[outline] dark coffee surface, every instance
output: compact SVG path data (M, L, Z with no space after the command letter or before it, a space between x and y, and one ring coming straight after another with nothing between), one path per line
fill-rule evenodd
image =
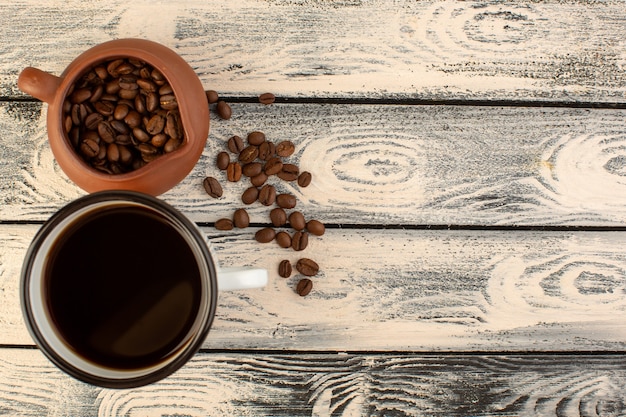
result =
M117 368L136 368L150 365L160 361L175 349L189 329L199 307L201 288L199 271L194 256L184 239L158 216L143 208L114 208L77 222L62 241L56 243L47 267L49 309L64 339L82 356L101 365Z

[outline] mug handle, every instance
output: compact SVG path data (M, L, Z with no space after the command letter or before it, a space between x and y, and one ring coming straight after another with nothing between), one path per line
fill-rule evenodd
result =
M268 271L264 269L243 267L232 267L230 268L218 268L217 272L218 290L221 291L228 291L248 289L261 288L266 286L268 281Z

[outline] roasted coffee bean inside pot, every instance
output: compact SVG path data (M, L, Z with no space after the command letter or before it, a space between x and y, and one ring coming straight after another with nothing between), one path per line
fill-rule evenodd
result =
M163 75L148 64L137 59L119 58L101 63L88 70L76 80L72 86L73 92L67 97L63 106L64 112L65 129L70 143L87 164L96 169L109 174L125 173L135 170L167 153L174 151L185 144L184 132L176 98L172 88ZM150 142L151 149L142 145ZM122 151L120 145L125 147Z

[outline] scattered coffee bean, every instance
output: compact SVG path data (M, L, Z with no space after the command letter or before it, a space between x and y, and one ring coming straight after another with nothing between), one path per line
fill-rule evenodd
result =
M296 251L301 251L305 249L308 245L308 232L298 231L293 235L292 240L292 249Z
M228 153L226 152L221 152L217 154L216 163L217 167L221 170L226 170L230 162L230 157Z
M267 176L278 174L281 171L283 167L283 163L281 159L277 157L272 157L266 161L264 171Z
M296 269L302 274L306 276L314 276L318 274L319 268L318 264L314 261L308 258L302 258L297 261L296 265Z
M260 190L258 199L260 203L266 206L272 206L276 200L276 190L274 186L269 184L265 184Z
M223 195L223 191L221 186L218 180L213 177L206 177L203 182L204 189L210 196L214 198L218 198Z
M306 223L304 215L301 212L297 211L293 211L289 216L289 222L291 227L296 230L299 231L303 230L306 226Z
M324 224L317 220L309 220L306 225L306 228L308 232L314 235L318 236L322 236L325 232L325 228Z
M284 194L280 194L276 196L276 202L278 206L282 208L289 209L294 208L296 205L296 199L294 195L285 193Z
M258 146L265 142L266 138L265 134L263 132L257 131L253 131L248 134L247 139L249 144L252 145Z
M276 234L275 230L272 228L269 227L258 230L255 234L255 239L260 243L267 243L271 241L275 238Z
M148 64L140 60L128 58L120 58L107 61L88 70L78 78L71 87L73 91L63 103L63 126L73 147L89 165L103 172L114 174L126 173L140 168L149 162L180 147L184 142L184 132L174 91L163 75Z
M236 135L228 139L227 146L229 150L233 153L239 154L244 148L244 143L241 137L240 137Z
M258 154L258 147L253 145L250 145L245 148L239 153L238 159L242 164L246 164L252 162L257 158Z
M288 233L284 231L281 231L276 234L275 239L278 245L283 248L287 248L291 247L292 242L292 238L291 237Z
M265 172L260 172L259 174L255 176L250 178L252 184L257 187L260 187L264 185L268 178L267 174L263 173Z
M284 210L284 209L278 207L273 209L270 212L270 217L272 224L276 227L280 227L285 225L287 221L287 216Z
M236 182L240 180L241 178L242 173L242 169L241 165L237 162L231 162L227 167L227 177L228 181L232 182Z
M292 272L292 266L289 260L282 260L279 264L278 271L279 275L284 278L288 278L291 276Z
M288 140L280 142L276 146L276 154L282 157L286 157L290 156L294 153L295 149L295 147L294 143Z
M246 210L242 208L235 210L233 217L233 221L234 225L235 226L239 228L245 228L249 226L250 222L249 216Z
M262 172L263 168L262 164L258 162L252 162L245 164L242 168L242 172L244 176L250 177L254 177L258 175Z
M247 205L254 203L257 199L259 195L259 189L256 187L252 186L252 187L247 188L243 193L241 197L242 202Z
M275 95L271 93L264 93L259 96L259 102L262 104L268 105L274 103L275 101Z
M217 220L215 224L215 228L219 230L232 230L233 228L233 223L231 219L226 218L222 218L222 219Z
M312 178L312 177L311 173L307 171L303 171L297 178L297 182L300 187L306 187L310 185Z
M312 281L311 280L307 278L302 278L298 283L296 287L296 292L301 296L305 296L309 294L312 289L313 285Z
M299 167L293 164L285 163L282 167L281 171L276 174L281 179L289 182L294 181L298 178L299 174Z
M206 93L208 103L211 104L217 103L219 99L219 97L218 93L214 90L208 90L204 93Z
M216 110L219 117L225 120L227 120L231 118L232 114L232 110L229 104L222 100L221 100L217 102L217 105Z
M259 147L259 153L258 158L264 161L268 160L276 155L275 147L274 143L266 140L266 141L260 144Z

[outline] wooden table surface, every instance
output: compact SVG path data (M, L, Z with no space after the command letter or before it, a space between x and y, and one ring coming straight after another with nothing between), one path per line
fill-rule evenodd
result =
M535 1L233 0L161 2L141 1L0 1L0 415L17 416L571 416L626 416L626 4L621 1ZM222 266L255 265L270 270L269 285L265 289L221 294L214 326L202 349L183 369L161 382L134 390L101 389L74 380L55 368L35 346L24 325L18 298L19 274L26 248L42 223L59 208L83 194L56 165L48 145L45 122L46 105L18 91L15 81L22 68L31 65L58 75L80 53L101 41L138 36L172 47L194 68L206 89L215 89L233 108L231 120L214 117L203 157L184 181L161 197L197 222L212 242ZM224 197L213 200L201 187L205 176L224 177L213 161L228 137L261 129L271 141L292 140L298 148L290 160L314 175L309 188L278 182L279 190L295 193L304 216L325 222L328 230L301 253L254 241L254 232L269 223L268 208L256 203L248 207L254 227L224 232L216 230L213 222L243 206L239 196L249 182L224 183ZM303 255L316 260L322 269L309 296L299 297L293 289L299 277L279 278L276 268L281 259L296 260ZM257 103L259 93L274 92L278 101L268 106Z

